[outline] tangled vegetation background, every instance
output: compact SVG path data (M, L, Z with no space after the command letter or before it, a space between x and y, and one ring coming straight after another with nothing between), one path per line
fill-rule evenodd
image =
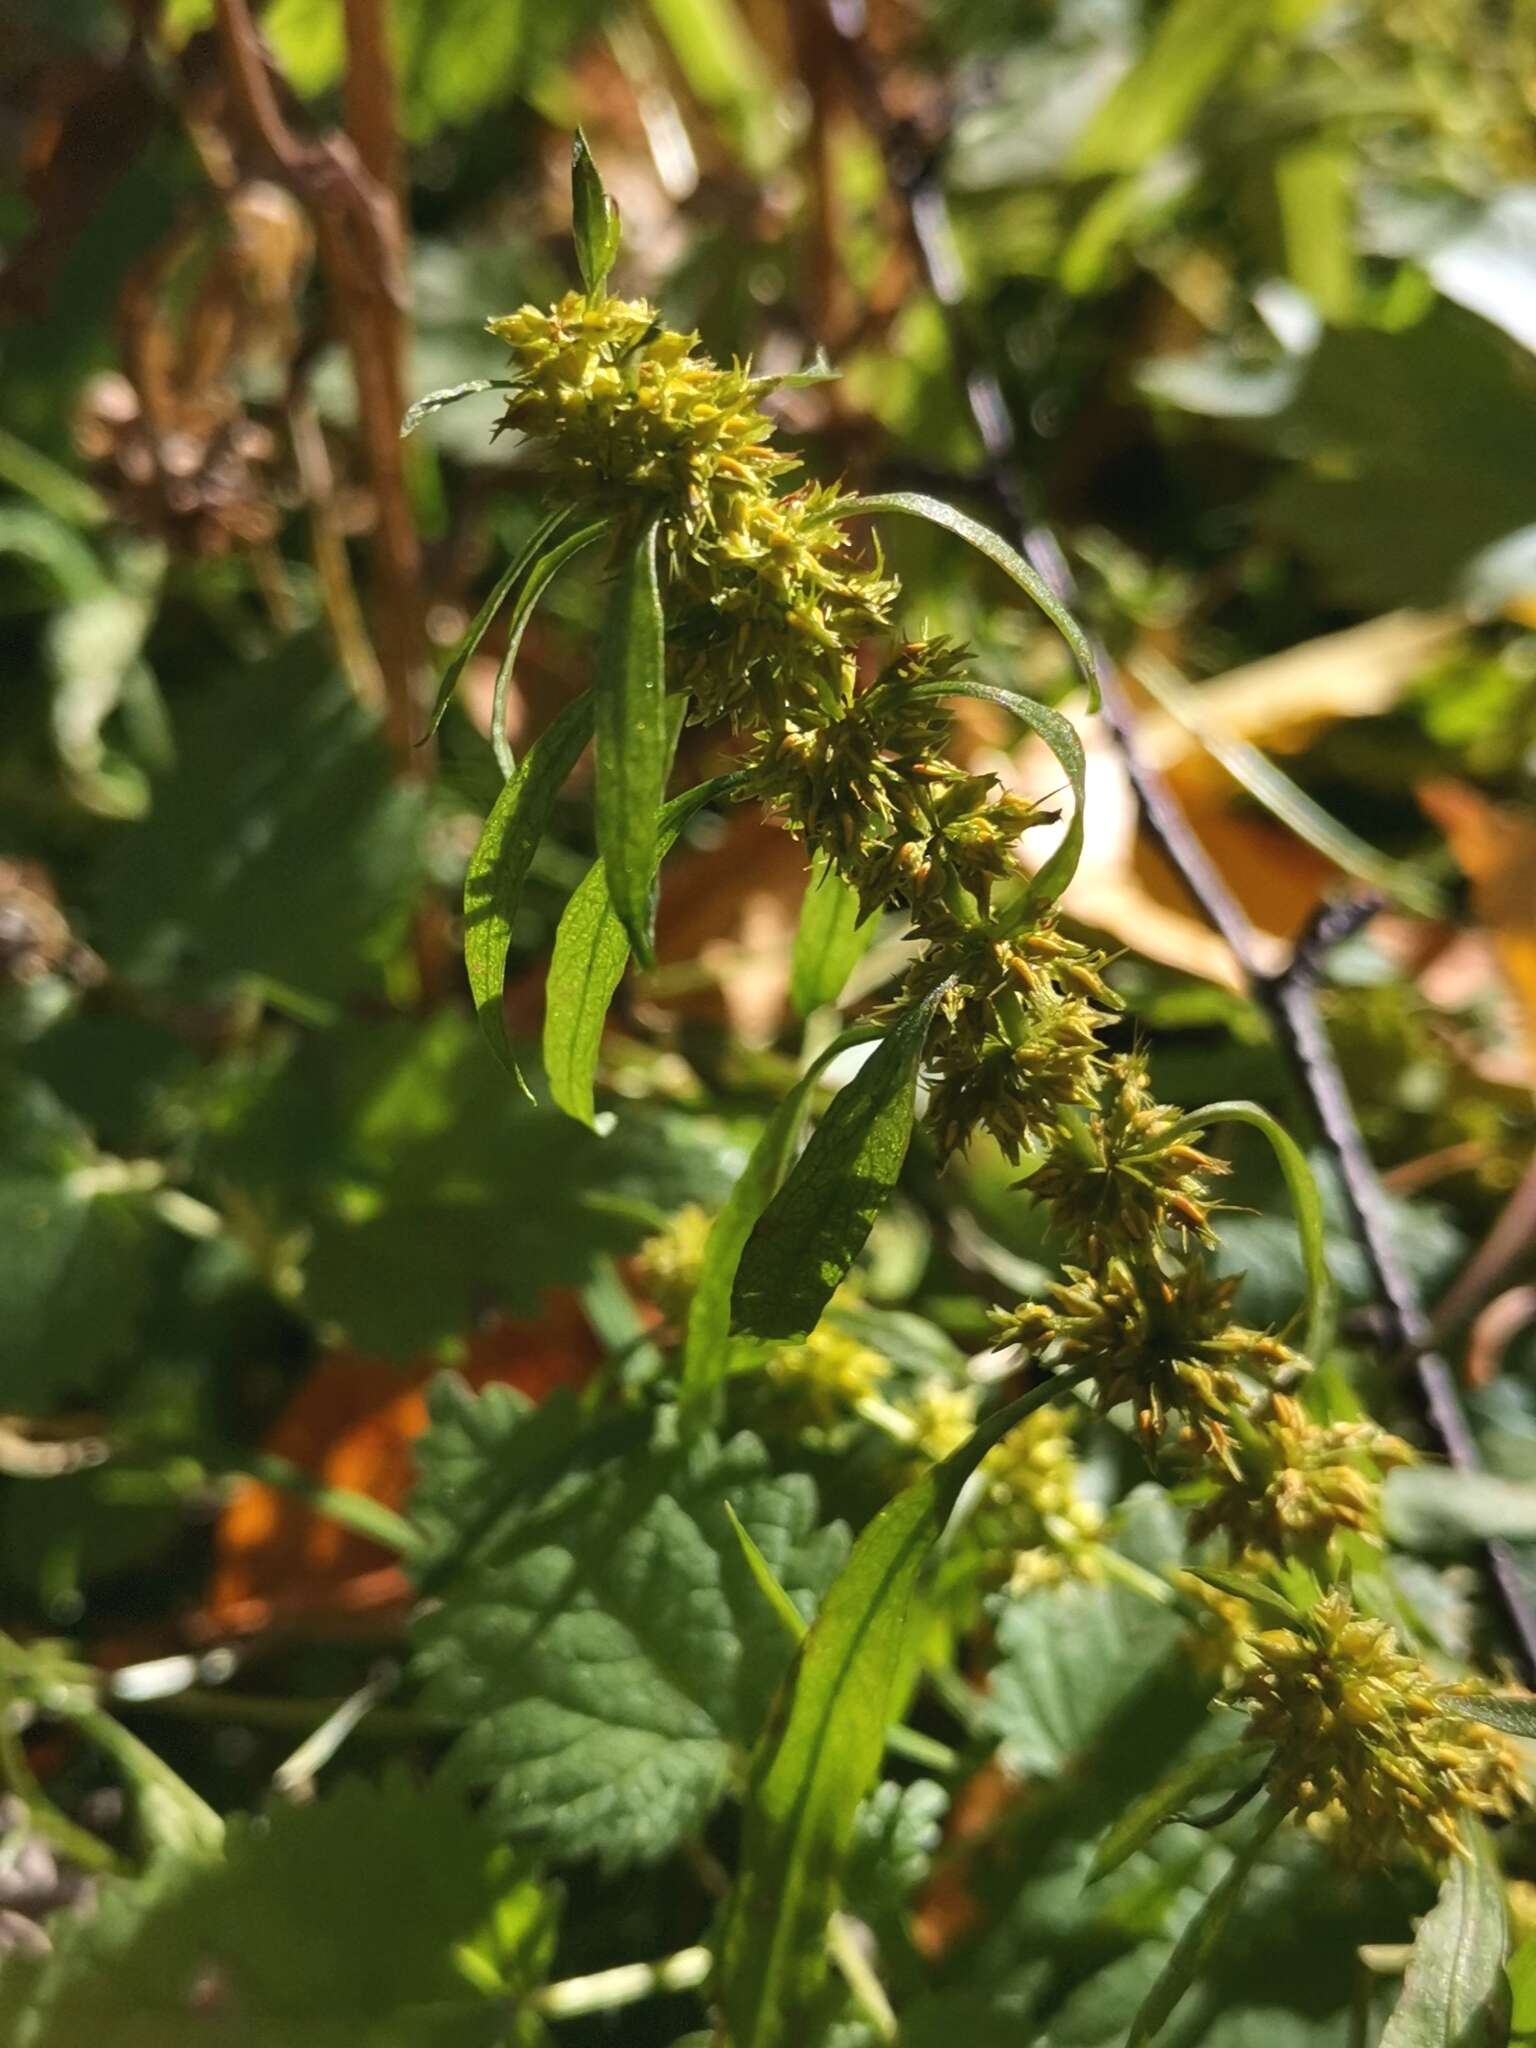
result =
M1468 2047L1536 2033L1536 1858L1525 1686L1536 1677L1536 490L1536 21L1521 3L725 0L487 8L456 0L84 0L22 6L0 89L12 181L0 202L0 1121L0 2044L793 2045Z

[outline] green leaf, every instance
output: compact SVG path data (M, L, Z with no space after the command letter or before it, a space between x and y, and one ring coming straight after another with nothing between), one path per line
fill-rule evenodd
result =
M425 418L464 399L491 390L515 389L519 380L503 378L477 378L439 389L425 395L411 404L402 418L400 433L402 439L408 437Z
M609 1869L657 1859L702 1824L732 1783L732 1754L755 1738L791 1651L780 1614L770 1608L725 1514L728 1501L789 1598L812 1599L834 1571L844 1545L838 1531L815 1528L815 1489L803 1475L774 1476L756 1440L741 1436L722 1446L703 1436L687 1445L641 1442L616 1457L588 1456L508 1505L464 1568L440 1586L440 1607L419 1625L416 1662L428 1710L465 1723L446 1767L454 1781L487 1789L493 1824L562 1857L597 1855ZM438 1415L425 1441L414 1513L441 1520L461 1512L462 1489L490 1485L529 1421L503 1400L470 1445L452 1418Z
M1536 1699L1527 1694L1469 1692L1463 1695L1447 1689L1439 1694L1438 1701L1443 1710L1527 1740L1536 1740Z
M789 1597L769 1566L762 1552L728 1500L724 1505L727 1520L740 1546L743 1556L768 1608L778 1619L788 1645L797 1649L808 1631L808 1623Z
M1153 1788L1129 1805L1101 1840L1088 1873L1091 1881L1108 1875L1146 1845L1161 1828L1179 1818L1191 1800L1215 1788L1233 1788L1255 1772L1259 1752L1244 1742L1235 1742L1195 1753L1167 1774Z
M1266 22L1269 0L1179 0L1159 17L1148 49L1097 110L1072 151L1071 168L1081 177L1135 169L1179 139L1216 86Z
M835 1097L798 1162L759 1219L741 1255L732 1301L734 1320L744 1330L759 1337L800 1339L812 1329L864 1244L902 1169L913 1126L916 1086L929 1027L943 990L941 985L901 1016L855 1077Z
M858 894L818 850L814 857L793 950L790 993L796 1012L805 1019L817 1008L836 1002L852 970L871 942L878 921L872 916L861 920Z
M596 674L596 813L598 846L607 875L608 894L642 965L653 965L654 882L658 860L658 820L671 753L664 703L664 626L656 566L658 522L652 520L622 564L610 589L599 638Z
M570 517L567 508L559 508L540 521L529 539L501 574L451 656L440 681L424 740L437 733L465 668L510 592Z
M844 1050L880 1035L879 1027L865 1026L846 1031L825 1048L774 1111L728 1199L710 1228L697 1287L689 1309L682 1377L684 1399L695 1401L723 1378L727 1367L733 1292L742 1255L756 1225L784 1179L810 1092L829 1061Z
M588 297L601 294L618 251L621 230L618 207L605 188L581 129L573 137L571 174L573 235L579 267Z
M1132 673L1160 706L1192 735L1244 790L1306 844L1313 846L1344 872L1384 892L1401 905L1429 918L1444 915L1444 897L1431 881L1410 864L1387 857L1335 819L1259 750L1209 720L1197 690L1191 688L1168 662L1154 655L1142 655L1130 664Z
M1092 709L1098 709L1099 694L1094 651L1082 627L1043 578L1023 557L994 531L943 502L915 493L899 492L841 500L835 507L838 519L894 513L920 517L958 536L996 565L1039 607L1062 635L1089 690Z
M1155 2037L1197 1975L1211 1959L1242 1898L1243 1891L1265 1847L1285 1818L1285 1808L1267 1798L1248 1836L1234 1854L1231 1865L1183 1929L1162 1972L1138 2012L1130 2030L1126 2048L1138 2048Z
M986 1420L964 1446L894 1498L866 1528L820 1606L753 1757L746 1797L739 1875L729 1901L720 1950L719 1995L731 2041L755 2048L802 2048L827 1970L823 1936L837 1902L860 1803L875 1776L893 1713L895 1683L903 1665L909 1611L920 1573L966 1481L989 1449L1023 1418L1064 1389L1061 1379L1018 1398Z
M747 386L747 394L754 398L769 394L776 390L809 388L840 379L841 374L830 362L823 348L818 348L811 364L797 371L769 374L751 380Z
M631 941L612 904L602 861L595 862L570 898L558 928L546 985L546 1013L543 1042L545 1067L553 1099L566 1114L591 1127L595 1118L594 1081L608 1008L628 965ZM735 772L710 780L670 800L663 808L657 825L656 858L659 865L695 812L739 787L744 776Z
M1288 1599L1263 1581L1247 1573L1191 1565L1187 1568L1191 1574L1221 1591L1250 1603L1281 1627L1303 1629L1306 1625L1305 1615Z
M1536 1483L1505 1478L1480 1471L1459 1471L1440 1466L1424 1465L1389 1473L1382 1495L1384 1527L1394 1545L1436 1556L1458 1553L1490 1540L1525 1542L1536 1540Z
M1502 2048L1509 2037L1510 1993L1504 1969L1508 1943L1508 1922L1503 1879L1490 1834L1473 1816L1462 1822L1467 1855L1450 1860L1437 1902L1419 1925L1399 2000L1381 2037L1380 2048Z
M594 712L592 695L587 693L566 708L538 740L506 785L487 818L467 869L464 892L464 954L469 981L482 1031L495 1056L527 1093L507 1036L502 996L512 927L525 878L559 792L591 734Z
M1223 1100L1182 1118L1170 1134L1170 1142L1222 1123L1239 1123L1255 1129L1265 1137L1275 1155L1290 1195L1307 1281L1308 1312L1302 1349L1313 1362L1322 1364L1332 1344L1336 1317L1336 1290L1328 1262L1323 1209L1315 1177L1301 1148L1277 1120L1256 1103Z
M103 1880L91 1916L60 1915L52 1924L54 1953L34 1966L18 2027L5 2035L10 2048L74 2048L98 2038L120 2048L192 2048L215 2039L226 2048L495 2048L507 2039L506 1993L526 1991L542 1978L552 1947L552 1921L546 1904L543 1935L502 1958L506 1989L493 1998L454 1960L458 1945L485 1940L483 1930L505 1906L517 1882L486 1828L445 1788L421 1789L400 1773L376 1789L352 1780L310 1805L279 1805L263 1818L232 1820L223 1857L165 1856L134 1884ZM8 1992L14 1958L2 1972Z
M1085 754L1074 725L1060 713L1021 692L1001 686L963 681L919 685L909 694L916 700L958 695L995 703L1006 709L1047 745L1067 775L1074 802L1073 815L1059 845L1031 880L1023 903L1028 911L1048 906L1063 893L1075 874L1081 858L1085 823Z
M1536 1939L1528 1939L1519 1945L1510 1960L1507 1972L1512 1995L1511 2040L1524 2043L1536 2035Z
M589 525L562 540L530 562L509 621L507 643L495 678L489 728L492 750L505 778L510 778L515 771L515 760L505 731L512 675L525 629L545 589L569 562L603 536L607 527L600 522Z

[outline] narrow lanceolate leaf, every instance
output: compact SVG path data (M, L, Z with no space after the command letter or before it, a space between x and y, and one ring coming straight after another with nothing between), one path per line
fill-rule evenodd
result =
M596 817L598 846L607 875L609 897L642 964L650 966L659 815L670 756L664 698L664 628L656 565L657 522L651 522L622 564L609 594L600 635L596 679Z
M528 565L515 599L504 650L495 681L490 719L490 744L505 779L515 772L516 763L505 731L513 671L526 627L543 593L567 564L601 537L607 529L603 522L593 522L542 550Z
M1088 687L1093 708L1098 709L1099 690L1093 649L1083 628L1045 580L1023 557L994 531L943 502L917 493L900 492L844 500L836 507L839 519L857 515L906 514L924 519L951 532L989 559L1029 596L1062 635Z
M1285 1816L1285 1809L1273 1800L1266 1800L1248 1837L1236 1851L1229 1868L1184 1927L1163 1970L1135 2016L1127 2042L1127 2048L1140 2048L1156 2036L1187 1990L1215 1952L1261 1854Z
M1100 1841L1088 1873L1089 1882L1108 1875L1146 1845L1161 1828L1181 1816L1191 1800L1216 1789L1234 1787L1254 1772L1260 1755L1250 1744L1236 1742L1197 1754L1163 1777L1154 1787L1127 1807Z
M572 226L578 263L587 293L592 297L601 294L619 247L620 224L618 207L605 189L583 133L578 129L572 144Z
M900 1173L911 1135L918 1073L931 1020L943 990L941 986L901 1017L855 1078L837 1095L793 1170L760 1219L743 1252L733 1294L733 1319L742 1330L761 1337L798 1339L809 1333L865 1242Z
M1501 2048L1509 2038L1510 1995L1504 1967L1508 1941L1507 1911L1502 1876L1489 1832L1473 1817L1462 1822L1467 1855L1451 1859L1437 1902L1419 1926L1399 2000L1381 2037L1380 2048Z
M1332 1345L1336 1316L1336 1291L1327 1261L1322 1203L1314 1174L1302 1150L1278 1121L1256 1103L1222 1100L1182 1119L1170 1134L1170 1142L1222 1123L1241 1123L1257 1130L1266 1138L1281 1169L1291 1200L1307 1279L1308 1311L1303 1347L1308 1358L1320 1363Z
M910 693L915 700L961 695L1001 705L1039 737L1054 755L1066 775L1073 798L1073 814L1061 842L1032 879L1024 902L1029 912L1047 907L1063 894L1076 872L1083 848L1086 762L1082 743L1073 724L1060 713L1030 697L1006 687L967 681L921 684Z
M590 1126L595 1116L594 1081L607 1010L628 964L631 942L610 901L603 863L595 862L569 900L559 925L546 986L546 1015L543 1044L545 1068L554 1101L565 1113ZM727 794L744 779L740 773L713 778L665 804L659 821L656 854L659 863L690 819L705 804Z
M690 1403L706 1396L725 1374L731 1326L732 1295L744 1247L787 1172L809 1094L829 1060L854 1045L882 1035L878 1026L862 1026L843 1033L825 1048L770 1117L744 1170L710 1229L698 1283L689 1311L682 1380L683 1400Z
M804 1019L820 1006L835 1003L854 967L867 948L877 925L873 915L861 921L858 893L831 866L819 851L814 857L793 951L790 994L796 1011Z
M568 511L561 507L541 521L523 547L503 571L452 654L441 678L423 743L437 732L468 663L509 594L526 573L530 565L553 539L569 517Z
M1440 1694L1439 1703L1443 1710L1525 1739L1536 1740L1536 1698L1528 1694L1467 1692L1463 1694L1447 1691Z
M481 378L466 381L453 386L441 388L425 395L410 405L402 419L400 433L402 439L408 437L423 420L438 411L469 397L491 390L515 389L518 380L503 378Z
M864 1531L824 1599L755 1750L745 1799L741 1859L720 1946L719 1994L733 2048L798 2048L812 2036L811 2018L826 1975L825 1933L839 1899L858 1806L876 1775L891 1719L917 1579L964 1486L988 1451L1025 1417L1064 1390L1062 1379L1019 1397L984 1422L965 1445L896 1497Z
M527 1092L510 1049L503 1010L503 992L512 925L526 875L560 789L591 734L593 714L592 696L584 694L539 738L514 776L506 783L484 825L466 875L464 901L466 967L480 1023L491 1049Z

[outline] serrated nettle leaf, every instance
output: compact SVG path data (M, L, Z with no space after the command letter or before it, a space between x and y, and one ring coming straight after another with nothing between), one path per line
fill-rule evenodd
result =
M660 813L671 753L664 702L664 625L657 574L657 522L651 522L622 561L609 591L599 638L596 669L596 815L598 847L606 872L609 897L642 965L653 965L651 942Z
M503 378L477 378L433 391L414 401L408 408L401 421L400 434L402 439L408 437L423 420L441 409L490 390L507 390L516 388L518 380Z
M546 985L546 1012L543 1039L545 1069L554 1101L566 1114L591 1127L595 1116L594 1085L603 1031L610 1004L627 967L631 949L629 937L611 901L602 860L594 863L570 898L558 928ZM743 775L737 772L712 779L667 802L658 820L656 854L658 866L697 811L739 788Z
M1077 871L1083 847L1086 761L1081 739L1071 722L1055 710L1020 692L996 685L959 680L950 682L920 685L910 693L914 700L937 699L957 695L995 703L1006 709L1045 743L1066 773L1073 800L1072 816L1058 846L1032 878L1020 912L1028 915L1050 905L1064 892Z
M510 1047L503 1006L506 965L514 919L527 873L559 792L592 732L594 707L590 692L566 708L539 739L506 785L486 821L467 869L464 894L464 958L481 1028L494 1054L527 1092Z
M1158 1979L1135 2017L1126 2048L1140 2048L1159 2033L1183 1996L1213 1956L1242 1899L1243 1892L1263 1852L1286 1816L1284 1806L1267 1799L1233 1857L1229 1868L1184 1927Z
M849 976L872 940L878 920L872 915L861 919L858 892L833 869L820 851L814 857L799 922L792 959L790 994L796 1011L803 1019L821 1006L836 1003Z
M1089 690L1091 709L1099 708L1099 690L1094 652L1083 628L1042 576L997 533L943 502L916 493L900 492L845 499L836 506L837 518L902 514L921 518L952 533L988 559L1028 595L1062 635Z
M758 2048L801 2048L826 1979L825 1933L839 1899L859 1804L875 1778L893 1714L895 1684L904 1664L912 1602L922 1569L965 1484L988 1451L1029 1414L1067 1388L1065 1377L1012 1401L983 1422L966 1444L893 1499L864 1530L821 1604L754 1753L745 1802L740 1870L727 1909L720 1950L719 1995L731 2040Z
M562 507L541 520L526 543L500 575L451 656L439 684L423 743L437 733L464 671L500 608L536 559L553 542L571 515Z
M928 1031L943 990L942 985L900 1017L855 1077L835 1097L798 1162L759 1219L741 1255L732 1300L734 1320L745 1331L764 1338L803 1338L813 1327L864 1244L902 1169L912 1130L917 1082Z
M578 263L588 296L600 295L617 254L621 235L618 207L605 189L583 133L578 128L572 143L572 225Z
M1308 1311L1302 1349L1313 1362L1323 1363L1331 1346L1337 1315L1336 1289L1328 1261L1324 1214L1316 1179L1302 1149L1273 1116L1253 1102L1223 1100L1182 1118L1169 1134L1169 1143L1222 1123L1239 1123L1259 1131L1269 1144L1284 1177L1291 1200L1307 1283Z
M1443 1710L1521 1738L1536 1740L1536 1698L1529 1694L1458 1692L1447 1690L1440 1693L1438 1702Z
M602 523L593 523L553 544L529 562L508 623L507 640L494 683L489 731L492 750L505 779L514 775L516 764L506 730L512 676L524 632L542 594L568 564L601 538L606 530Z
M1191 1800L1219 1789L1235 1789L1253 1775L1260 1752L1244 1742L1236 1742L1198 1753L1184 1761L1144 1795L1130 1804L1100 1841L1089 1870L1090 1882L1108 1875L1149 1842L1160 1829L1181 1817Z
M838 1530L815 1528L815 1488L802 1475L774 1476L756 1440L741 1436L722 1446L703 1436L687 1446L643 1443L608 1459L593 1459L508 1503L465 1567L440 1586L440 1606L419 1623L416 1659L428 1709L465 1725L446 1766L454 1781L486 1789L493 1823L560 1856L599 1856L609 1868L656 1859L704 1822L731 1782L734 1756L756 1736L791 1652L782 1615L770 1607L725 1513L728 1501L789 1600L814 1598L834 1571L845 1546ZM486 1458L517 1454L515 1417L508 1441L483 1443Z
M1502 2048L1509 2038L1510 1990L1504 1967L1508 1946L1508 1915L1503 1877L1490 1833L1473 1815L1462 1823L1466 1855L1450 1858L1437 1902L1419 1925L1399 2000L1381 2037L1381 2048Z
M697 1286L688 1313L682 1380L685 1401L695 1401L720 1382L726 1371L730 1341L732 1296L742 1255L756 1225L785 1177L810 1093L829 1061L850 1047L880 1036L879 1026L865 1026L840 1034L815 1060L770 1117L743 1172L710 1229Z

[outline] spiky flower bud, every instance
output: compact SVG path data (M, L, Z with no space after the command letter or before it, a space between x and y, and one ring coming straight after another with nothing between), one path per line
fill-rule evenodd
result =
M1255 1415L1233 1418L1229 1460L1213 1474L1214 1491L1192 1519L1191 1534L1197 1538L1220 1531L1226 1535L1235 1555L1248 1550L1321 1562L1336 1534L1347 1531L1379 1543L1381 1536L1381 1477L1387 1470L1412 1462L1413 1452L1403 1440L1368 1421L1316 1423L1293 1397L1274 1392Z

